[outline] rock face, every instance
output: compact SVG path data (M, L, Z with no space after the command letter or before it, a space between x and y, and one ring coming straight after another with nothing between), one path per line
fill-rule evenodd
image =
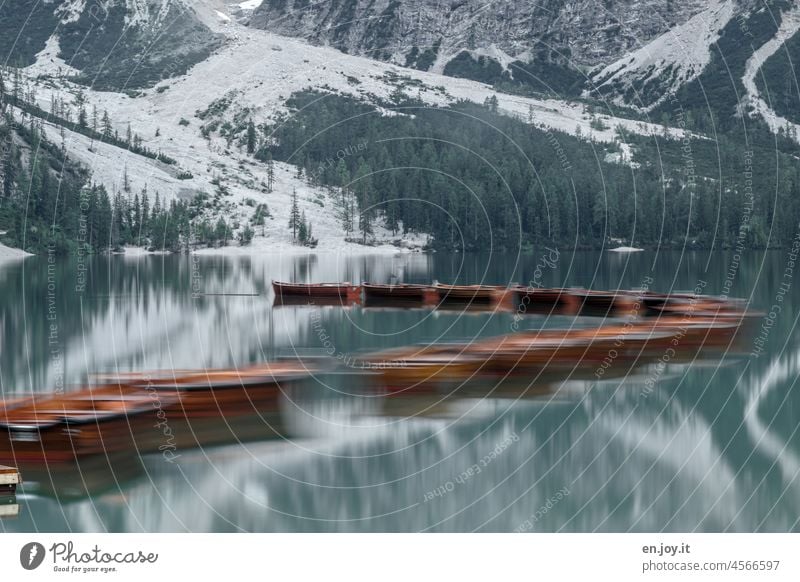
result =
M34 62L37 55L53 42L58 49L58 56L83 74L77 79L100 89L124 90L151 86L160 80L184 73L188 68L207 57L221 42L221 38L213 33L200 21L192 8L192 0L50 0L33 4L28 0L9 0L0 4L0 51L11 64L25 66ZM24 42L15 42L20 37Z
M514 57L536 57L551 61L559 60L577 67L588 67L611 62L676 26L685 22L705 8L708 0L493 0L331 0L324 2L305 0L265 0L251 16L250 25L284 35L299 37L318 44L327 44L349 53L402 62L415 46L419 52L435 46L440 60L464 50L478 50L494 47Z
M97 89L133 89L152 86L161 80L183 74L189 67L203 60L220 44L220 40L197 18L188 0L108 0L99 12L91 3L72 2L72 11L62 9L61 14L69 14L59 33L61 57L83 72L83 77Z

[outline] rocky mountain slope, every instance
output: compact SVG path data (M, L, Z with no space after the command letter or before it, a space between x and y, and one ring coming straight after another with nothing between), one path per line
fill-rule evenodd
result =
M731 48L754 51L769 42L748 66L747 94L749 102L761 115L766 111L752 90L756 83L753 73L761 68L764 53L775 54L786 43L788 47L796 30L790 13L788 23L781 25L781 15L793 3L777 0L767 7L753 0L595 0L498 1L486 3L475 0L338 0L312 3L307 0L264 0L249 17L249 25L310 42L418 69L481 81L507 92L556 94L566 98L589 97L644 111L655 111L671 96L700 77L711 65L717 65L704 80L706 85L724 85L731 94L742 89L737 82L744 74L738 65L729 71L721 62L730 56ZM791 89L775 65L767 70L782 82L767 85L781 92L782 115L789 119L796 119L785 103L798 103L790 97ZM773 63L790 64L791 59L775 57ZM725 118L735 114L726 102Z
M331 2L305 4L300 0L248 0L110 0L101 7L87 0L55 0L15 13L26 3L10 0L0 7L0 46L11 65L5 76L11 85L14 70L22 70L22 96L44 111L71 109L73 122L81 103L88 114L109 112L110 134L134 133L140 146L165 155L173 164L121 148L112 140L99 141L45 116L40 125L53 141L60 132L65 151L92 171L93 181L116 193L126 182L132 192L159 192L165 200L189 200L197 194L220 197L219 209L234 223L246 225L259 206L267 205L275 220L259 230L253 245L293 244L285 228L292 192L296 190L320 240L331 248L352 249L329 210L328 192L302 178L290 164L275 163L274 190L266 193L267 170L246 148L248 125L262 130L288 112L286 103L292 94L310 89L353 97L391 116L386 107L398 96L413 98L428 106L447 107L463 99L478 104L493 102L497 111L548 132L548 142L560 148L557 132L572 134L597 145L599 160L635 165L627 136L662 136L672 140L702 140L714 134L717 125L764 119L763 131L784 132L797 117L783 109L776 116L759 74L765 63L780 71L774 60L797 40L798 10L785 0L775 0L769 11L748 4L749 0L650 0L610 0L603 5L583 2L493 2L479 12L477 3L416 0L401 3ZM567 69L581 82L567 95L509 83L523 74L536 75L551 88ZM348 5L355 17L340 36L332 32L345 17ZM540 58L548 59L549 69L521 69ZM469 79L474 62L487 78ZM393 49L387 54L375 53L376 43ZM384 31L373 29L381 22L395 23ZM13 109L17 120L26 121L22 110ZM418 7L416 23L406 12ZM673 95L682 116L674 117ZM494 79L492 62L501 70Z
M699 76L711 59L713 44L717 42L722 30L737 13L738 8L734 0L713 0L705 3L705 8L686 21L675 26L633 51L625 54L608 65L597 67L591 74L593 90L609 94L620 103L630 104L635 103L649 108L659 104L683 85Z
M708 3L704 0L610 0L603 2L592 0L501 0L490 2L474 0L335 0L328 2L310 2L306 0L265 0L252 16L250 26L333 46L349 53L363 54L379 58L386 57L402 62L415 47L422 51L435 47L442 57L456 55L459 51L495 48L515 58L534 56L568 60L576 66L592 66L613 61L703 11Z
M72 68L82 82L100 89L128 90L151 86L163 79L184 73L193 65L207 58L222 43L222 38L211 31L199 20L189 0L54 0L32 3L25 0L9 0L0 4L0 53L8 64L28 65L36 61L36 55L48 47L54 37L58 38L58 56Z
M285 101L293 92L319 87L378 105L400 91L409 94L432 106L446 106L462 99L481 103L490 98L497 98L499 111L545 128L570 133L578 131L601 144L618 142L617 127L648 136L664 133L660 125L588 111L582 104L553 99L506 95L478 82L407 69L362 57L345 55L331 48L310 46L302 42L239 25L234 18L236 6L210 0L196 3L193 9L198 19L212 33L225 38L219 50L175 79L162 79L155 87L132 95L88 89L73 81L68 63L59 58L57 34L24 71L40 108L48 110L54 98L72 104L81 92L89 110L96 106L100 114L108 110L114 130L124 136L129 123L146 148L167 154L195 176L190 179L175 178L176 169L130 152L125 154L134 191L147 185L170 199L182 196L184 191L210 188L212 178L245 182L245 177L234 173L227 179L225 167L235 167L240 153L239 132L232 141L215 130L203 135L202 126L222 128L227 123L241 133L241 118L268 123L285 110ZM96 178L112 191L119 188L125 163L121 165L112 144L97 144L89 151L90 139L67 132L66 148L92 168ZM292 192L291 172L287 172L286 192ZM265 178L260 167L256 181ZM676 139L682 136L682 131L671 132Z

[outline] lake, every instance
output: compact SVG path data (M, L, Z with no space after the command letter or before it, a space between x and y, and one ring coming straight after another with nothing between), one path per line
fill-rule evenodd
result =
M285 396L277 419L287 436L182 452L172 463L157 454L82 459L79 465L44 467L25 476L16 519L0 520L0 530L93 532L364 531L800 531L800 391L800 337L797 329L800 281L794 282L789 252L645 252L625 254L541 250L530 254L451 254L244 256L127 256L57 259L44 256L0 265L0 386L5 396L74 389L93 372L239 366L299 354L340 356L430 341L462 341L512 332L513 314L274 305L270 280L374 282L524 284L610 289L639 287L650 278L653 291L690 290L700 285L706 292L747 299L751 309L764 312L748 341L759 353L732 353L718 359L669 364L649 391L641 375L595 382L571 380L544 393L522 397L507 389L447 397L386 398L364 389L363 381L347 373L323 376ZM520 329L598 324L598 319L525 314Z

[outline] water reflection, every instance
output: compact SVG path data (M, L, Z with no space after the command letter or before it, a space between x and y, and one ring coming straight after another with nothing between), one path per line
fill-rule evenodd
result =
M429 256L416 254L389 258L365 257L350 259L333 256L321 261L315 257L256 259L249 258L148 256L133 258L95 258L89 265L85 290L78 289L78 262L65 260L49 270L46 259L35 258L1 267L0 294L3 298L0 340L0 368L4 392L49 392L56 386L80 383L92 372L242 365L272 358L283 349L298 345L299 333L308 333L311 310L304 309L278 314L272 310L271 279L326 280L345 276L357 282L365 277L385 279L394 274L425 276Z
M158 456L102 458L28 471L18 518L0 523L4 530L139 531L511 531L798 530L800 451L797 380L800 369L800 345L794 329L799 290L792 289L761 357L731 356L715 361L672 363L651 390L646 383L649 371L596 383L577 379L549 384L526 381L474 386L459 392L386 397L364 389L352 374L329 375L282 399L278 419L285 437L184 451L176 464ZM435 254L388 257L186 257L96 258L90 263L86 290L76 291L74 262L59 263L53 275L39 257L0 267L0 379L4 393L52 390L60 381L68 388L93 371L238 366L294 353L323 353L326 337L339 355L434 341L460 341L510 332L512 313L377 309L316 305L273 305L270 281L430 282L504 284L532 280L537 257ZM578 285L600 289L639 287L644 276L654 276L653 290L686 290L705 280L708 293L723 292L729 256L638 253L632 257L564 252L558 265L538 275L547 287ZM753 308L766 309L773 302L786 258L779 252L743 258L730 295L748 298ZM586 326L597 322L532 314L523 321L528 328ZM55 287L55 336L48 290Z

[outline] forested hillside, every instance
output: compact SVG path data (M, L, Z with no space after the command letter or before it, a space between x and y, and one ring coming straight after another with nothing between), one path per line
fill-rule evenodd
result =
M191 245L209 245L228 242L232 234L223 218L213 223L198 218L202 210L198 205L205 202L200 196L188 202L178 201L163 202L157 192L133 192L125 186L122 191L109 193L103 186L94 185L88 171L69 159L64 149L64 135L54 128L67 128L149 158L171 162L168 158L137 145L136 136L121 137L111 132L106 112L100 126L93 129L87 113L81 109L73 121L46 112L32 106L19 95L16 83L8 83L0 73L0 234L0 242L35 253L48 252L59 254L92 253L117 250L126 245L135 245L160 250L179 251Z
M260 237L272 243L290 231L292 244L317 240L306 231L312 220L323 245L335 239L354 246L374 244L389 229L388 245L404 244L398 233L411 233L442 248L473 249L530 247L546 243L567 247L596 248L619 244L704 248L785 246L794 236L800 212L796 128L776 129L773 112L755 107L760 95L790 120L797 119L797 85L788 70L798 44L796 35L783 45L779 32L798 19L789 0L776 0L760 11L742 3L722 14L703 38L704 65L661 100L662 84L635 85L649 65L630 52L632 76L613 77L600 93L584 93L592 84L592 71L571 67L569 57L539 46L532 54L503 55L476 47L448 48L435 38L394 57L410 70L276 36L235 21L218 10L221 5L116 0L109 4L101 27L81 2L58 0L30 10L34 24L26 25L15 1L0 7L0 30L26 29L19 42L0 37L10 60L2 73L2 199L0 203L0 236L5 243L39 253L48 247L64 253L118 250L127 245L174 251ZM674 24L709 15L700 2L686 1ZM453 19L454 38L469 39L469 30ZM666 33L656 26L646 36L661 44ZM597 44L617 54L622 48L610 39ZM652 63L653 79L673 65ZM128 179L128 162L137 167L134 187ZM761 46L783 49L755 55ZM292 206L288 229L282 212ZM503 23L516 9L509 2ZM69 159L92 167L93 175ZM443 70L447 75L412 70Z
M760 92L766 96L773 109L780 115L794 123L800 123L800 86L796 72L796 68L800 63L800 32L796 34L786 41L784 46L765 62L756 80Z
M632 165L604 162L606 153L583 138L545 131L497 113L489 101L484 107L463 103L450 108L432 109L408 99L395 108L398 115L386 115L347 97L308 92L295 95L287 102L295 110L277 125L265 128L273 142L271 156L302 166L308 179L339 189L342 199L340 211L344 227L365 231L378 216L385 216L388 224L433 233L439 246L472 249L513 248L548 242L563 246L600 247L614 238L645 245L714 247L784 245L793 237L800 210L800 179L794 159L771 148L744 148L742 143L721 136L717 142L702 138L681 141L620 135L634 150ZM335 156L347 144L364 144L352 155Z
M740 107L745 108L747 94L742 81L747 61L753 54L754 50L775 36L781 21L782 10L788 9L791 3L787 0L775 0L765 9L751 12L729 22L722 31L719 41L711 47L711 61L698 77L678 90L675 94L652 113L668 123L675 123L679 116L690 120L689 128L712 135L720 132L735 133L740 140L754 139L752 133L761 131L762 135L754 137L763 143L775 142L767 127L758 121L742 117ZM775 74L782 79L787 75L792 75L789 68Z
M135 3L130 0L106 0L94 4L69 0L30 1L26 0L4 0L0 5L0 65L28 66L36 61L36 55L57 38L58 56L78 71L75 80L98 89L124 91L149 87L164 79L185 73L191 66L203 60L222 44L222 40L199 21L191 8L192 2L171 1L160 6L153 2ZM143 19L137 11L145 10L150 19Z

